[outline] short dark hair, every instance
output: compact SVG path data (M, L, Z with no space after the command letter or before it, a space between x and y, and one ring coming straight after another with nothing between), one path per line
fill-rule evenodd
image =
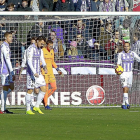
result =
M119 30L115 30L115 32L119 32Z
M36 40L36 37L32 37L31 40Z
M100 42L96 41L92 44L98 43L99 45L99 43Z
M47 40L46 44L48 45L49 44L53 44L53 41L51 40Z
M120 34L119 30L115 30L113 34L114 36L116 32L119 32Z
M131 20L129 19L124 19L123 24L124 27L126 23L129 27L131 23Z
M7 5L7 8L12 7L14 8L14 5L15 4L11 3Z
M43 36L39 36L39 38L38 36L36 40L42 41L43 39L46 43L46 38Z
M130 42L126 42L123 44L127 44L125 43L129 44L130 47Z
M22 2L25 1L28 3L28 0L22 0Z
M77 21L82 21L82 19L78 19Z
M51 32L55 33L56 36L56 32L53 30L51 30Z
M12 32L8 32L10 31L6 32L5 31L4 37L6 37L10 34L12 34Z

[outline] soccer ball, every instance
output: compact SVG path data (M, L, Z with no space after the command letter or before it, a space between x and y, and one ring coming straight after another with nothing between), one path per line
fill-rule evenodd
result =
M124 69L123 70L122 66L117 66L116 70L115 68L115 72L117 75L121 75L123 73Z

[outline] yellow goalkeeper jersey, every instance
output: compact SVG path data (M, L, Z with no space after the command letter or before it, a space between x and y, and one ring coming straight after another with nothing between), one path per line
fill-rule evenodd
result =
M53 67L56 68L57 68L57 66L55 62L54 61L54 53L53 49L50 51L47 50L47 48L43 48L43 50L42 48L44 57L47 67L47 71L48 71L47 75L53 75ZM42 75L45 75L44 70L42 70Z

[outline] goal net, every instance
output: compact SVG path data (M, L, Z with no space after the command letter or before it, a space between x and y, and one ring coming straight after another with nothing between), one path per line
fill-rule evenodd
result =
M48 101L49 105L53 106L82 107L94 107L101 106L105 107L110 106L121 106L123 93L120 81L119 76L115 74L114 68L116 64L117 58L117 54L122 51L123 46L124 42L130 42L133 46L133 38L135 33L140 31L140 16L130 16L126 15L122 16L107 16L109 15L101 16L76 16L78 15L72 16L47 16L43 15L35 16L17 16L12 15L10 16L0 16L0 44L5 40L3 36L6 31L11 31L13 36L13 41L10 45L11 51L11 59L12 65L15 71L16 76L15 85L15 90L8 96L7 103L10 107L18 106L20 107L25 105L26 85L26 67L23 71L21 80L18 80L18 76L24 51L32 42L30 40L42 35L46 37L46 40L53 40L53 47L55 55L55 61L64 74L64 77L60 77L54 68L55 77L56 75L57 88L56 92L51 96L49 97ZM140 102L139 71L139 63L136 62L134 68L133 85L131 89L129 94L130 104L134 106L138 106ZM36 102L36 96L32 99ZM1 82L0 84L0 89L2 89ZM96 89L92 88L96 87ZM98 87L100 88L98 91Z

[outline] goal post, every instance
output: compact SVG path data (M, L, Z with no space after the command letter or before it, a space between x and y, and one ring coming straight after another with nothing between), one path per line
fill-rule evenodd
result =
M3 36L6 31L11 31L13 35L13 43L10 44L11 52L11 61L16 75L15 86L15 90L8 95L7 105L11 107L25 107L26 83L26 67L22 73L22 77L20 81L18 80L18 76L24 51L31 43L31 37L37 37L41 35L45 36L48 39L53 39L53 33L55 33L56 39L54 41L55 61L64 74L64 77L60 77L54 68L54 73L56 77L57 86L57 90L53 95L49 97L48 104L55 107L120 107L122 101L123 93L120 81L119 76L115 74L115 69L117 58L117 53L122 51L123 45L123 41L129 41L132 47L133 41L133 37L136 31L138 31L138 25L140 17L135 13L130 13L129 15L125 13L99 13L103 15L99 15L98 13L79 14L71 13L63 13L63 15L60 13L49 13L42 12L38 13L34 12L24 13L24 15L20 12L15 15L17 13L11 12L13 13L9 16L7 12L0 17L0 43L2 43L4 39ZM133 81L133 85L130 91L130 104L134 106L139 106L140 101L139 74L139 63L135 63L134 70ZM70 45L74 41L76 42L76 46L70 47ZM0 80L0 89L2 89L1 82ZM36 101L36 97L34 97L34 102ZM118 41L121 40L121 43ZM102 87L99 89L97 88Z

